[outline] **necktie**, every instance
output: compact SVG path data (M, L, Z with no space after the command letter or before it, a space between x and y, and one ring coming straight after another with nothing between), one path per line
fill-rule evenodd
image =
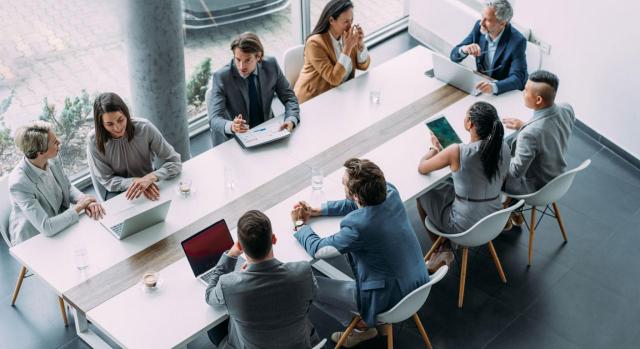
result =
M260 124L264 121L264 117L257 88L256 80L256 76L252 73L247 80L248 81L249 103L249 123L250 129Z

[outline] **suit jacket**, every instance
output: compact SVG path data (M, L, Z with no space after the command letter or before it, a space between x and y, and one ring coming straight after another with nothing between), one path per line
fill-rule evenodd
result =
M495 53L493 63L493 68L485 67L485 53L475 58L476 62L477 70L481 72L493 69L486 74L497 80L496 85L498 90L497 94L501 94L513 90L523 90L527 80L528 75L527 70L526 56L525 56L527 41L520 32L508 23L504 29ZM475 43L481 47L481 52L487 51L488 44L484 34L480 33L480 20L474 26L470 34L458 45L453 48L450 55L450 59L455 62L460 62L467 56L459 53L459 49L463 46Z
M311 36L307 39L304 51L304 64L294 88L296 95L301 103L302 103L342 83L345 75L345 69L341 64L337 64L338 58L336 56L329 32L321 34L316 34ZM370 62L370 57L365 63L357 63L357 51L355 48L350 55L353 69L352 69L348 79L352 79L355 75L355 69L364 70L368 69Z
M41 232L47 236L53 236L78 221L79 216L71 205L79 200L84 194L71 184L64 172L61 164L58 158L49 160L48 165L61 189L63 198L61 207L54 207L54 199L46 195L46 191L42 190L44 183L24 157L11 172L9 180L9 190L12 201L12 211L10 217L10 241L13 246L34 236Z
M323 208L323 215L335 216L346 215L340 224L340 231L329 237L321 239L307 224L300 228L294 235L310 255L316 258L330 257L335 249L340 253L346 253L356 278L357 298L360 315L369 326L376 325L376 315L389 309L405 296L429 280L420 245L410 223L402 201L396 188L387 182L387 198L382 204L359 208L352 200L330 201Z
M310 266L308 262L283 263L274 258L257 264L249 265L245 271L233 272L238 258L229 257L225 252L215 268L215 274L206 290L206 302L211 305L226 305L229 315L229 334L217 348L275 348L289 349L310 348L319 342L319 338L308 317L311 304L317 293L317 285Z
M553 106L534 112L533 118L523 125L511 145L512 158L508 175L505 184L505 192L515 194L525 194L535 192L566 170L565 154L575 121L574 111L569 104L554 104Z
M246 121L249 117L249 96L247 82L238 72L232 58L231 62L214 73L210 81L206 95L208 114L213 146L217 146L233 136L225 133L225 128L238 114L242 114ZM274 117L271 107L274 93L285 106L285 121L292 121L296 126L300 121L298 100L274 57L265 56L257 66L259 86L259 92L261 99L262 111L265 121Z

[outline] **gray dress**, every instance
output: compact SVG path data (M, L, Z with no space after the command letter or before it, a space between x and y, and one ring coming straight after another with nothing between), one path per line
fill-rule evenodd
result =
M507 144L503 143L501 161L499 165L499 175L492 181L488 181L484 173L479 152L481 141L468 144L459 144L460 150L460 167L457 172L452 172L452 177L423 195L418 199L428 218L441 232L449 234L456 234L467 230L480 220L490 214L503 208L500 197L501 187L508 172L510 160L510 150ZM493 198L495 199L487 201L479 201Z
M181 157L165 139L157 128L147 120L132 118L131 120L135 128L135 133L133 138L130 142L127 137L116 139L110 138L105 144L105 151L103 155L97 148L94 129L88 136L87 147L87 156L92 176L95 180L109 192L121 192L127 190L133 181L132 177L142 177L152 172L161 180L172 178L179 174L182 168ZM160 165L155 171L153 164L154 160Z

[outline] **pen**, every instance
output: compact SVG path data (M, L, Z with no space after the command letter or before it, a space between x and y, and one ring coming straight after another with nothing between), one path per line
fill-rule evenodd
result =
M259 132L268 130L265 128L260 128L262 129L258 129L253 132Z

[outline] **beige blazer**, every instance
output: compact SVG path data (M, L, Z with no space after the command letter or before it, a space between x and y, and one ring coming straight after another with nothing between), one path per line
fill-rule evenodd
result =
M321 34L317 34L310 36L307 40L304 51L304 64L294 88L294 91L300 104L342 83L345 73L345 69L342 65L337 63L337 58L331 40L329 32ZM359 64L357 61L357 51L355 48L350 55L352 62L352 69L348 79L352 79L355 75L355 69L364 70L368 69L370 62L370 57L366 62Z

